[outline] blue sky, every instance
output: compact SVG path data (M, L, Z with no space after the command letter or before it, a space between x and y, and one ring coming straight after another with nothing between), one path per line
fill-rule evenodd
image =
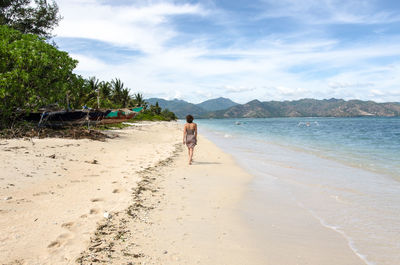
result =
M110 80L118 76L133 93L140 92L146 97L178 98L197 103L207 99L221 96L228 97L240 103L246 102L256 98L262 100L293 100L303 98L334 98L373 100L380 102L389 101L400 101L400 1L394 0L278 0L257 0L253 1L235 0L173 1L163 0L141 1L73 0L58 0L61 14L64 18L54 32L57 36L55 40L61 49L68 51L71 56L79 60L76 72L86 77L95 76L102 80Z

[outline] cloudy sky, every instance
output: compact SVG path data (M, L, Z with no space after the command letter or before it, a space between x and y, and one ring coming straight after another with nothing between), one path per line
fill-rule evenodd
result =
M400 0L206 0L202 1L136 0L57 0L63 20L55 31L57 44L80 62L75 72L86 77L95 76L102 80L110 80L118 76L133 93L140 92L146 97L178 98L197 103L207 99L221 96L228 97L242 104L256 98L262 100L290 100L304 98L336 98L384 101L400 101Z

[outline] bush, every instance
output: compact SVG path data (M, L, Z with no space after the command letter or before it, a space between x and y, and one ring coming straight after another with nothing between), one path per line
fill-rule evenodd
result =
M77 61L69 57L68 53L57 50L55 47L45 42L43 38L30 34L23 34L6 26L0 26L0 116L1 126L5 127L9 126L15 116L17 110L28 112L34 111L41 107L56 103L66 107L66 95L71 81L74 77L72 70L77 66Z
M142 120L155 121L169 121L176 120L177 118L174 113L169 111L168 109L164 109L158 116L158 114L154 114L151 110L146 110L138 114L133 120L134 121L139 121L137 120L144 121Z

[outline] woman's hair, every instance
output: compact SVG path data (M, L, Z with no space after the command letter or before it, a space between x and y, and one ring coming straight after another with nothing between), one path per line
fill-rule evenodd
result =
M186 120L188 123L192 123L194 119L195 118L191 115L188 115L186 116Z

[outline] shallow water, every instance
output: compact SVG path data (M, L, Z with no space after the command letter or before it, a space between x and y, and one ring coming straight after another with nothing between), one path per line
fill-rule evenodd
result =
M199 130L218 145L234 156L238 162L256 176L251 184L259 194L259 201L263 198L263 191L272 183L288 194L300 207L307 211L324 226L333 230L343 236L354 253L367 264L400 264L400 118L280 118L278 119L252 119L198 120ZM261 223L263 217L254 213L254 218L259 218Z
M319 156L324 157L364 169L384 174L390 175L400 180L400 118L372 117L365 118L282 118L260 119L233 119L211 120L199 120L198 122L207 128L217 132L223 133L225 138L232 135L245 137L249 139L258 139L291 148L299 149L304 152L309 152Z

